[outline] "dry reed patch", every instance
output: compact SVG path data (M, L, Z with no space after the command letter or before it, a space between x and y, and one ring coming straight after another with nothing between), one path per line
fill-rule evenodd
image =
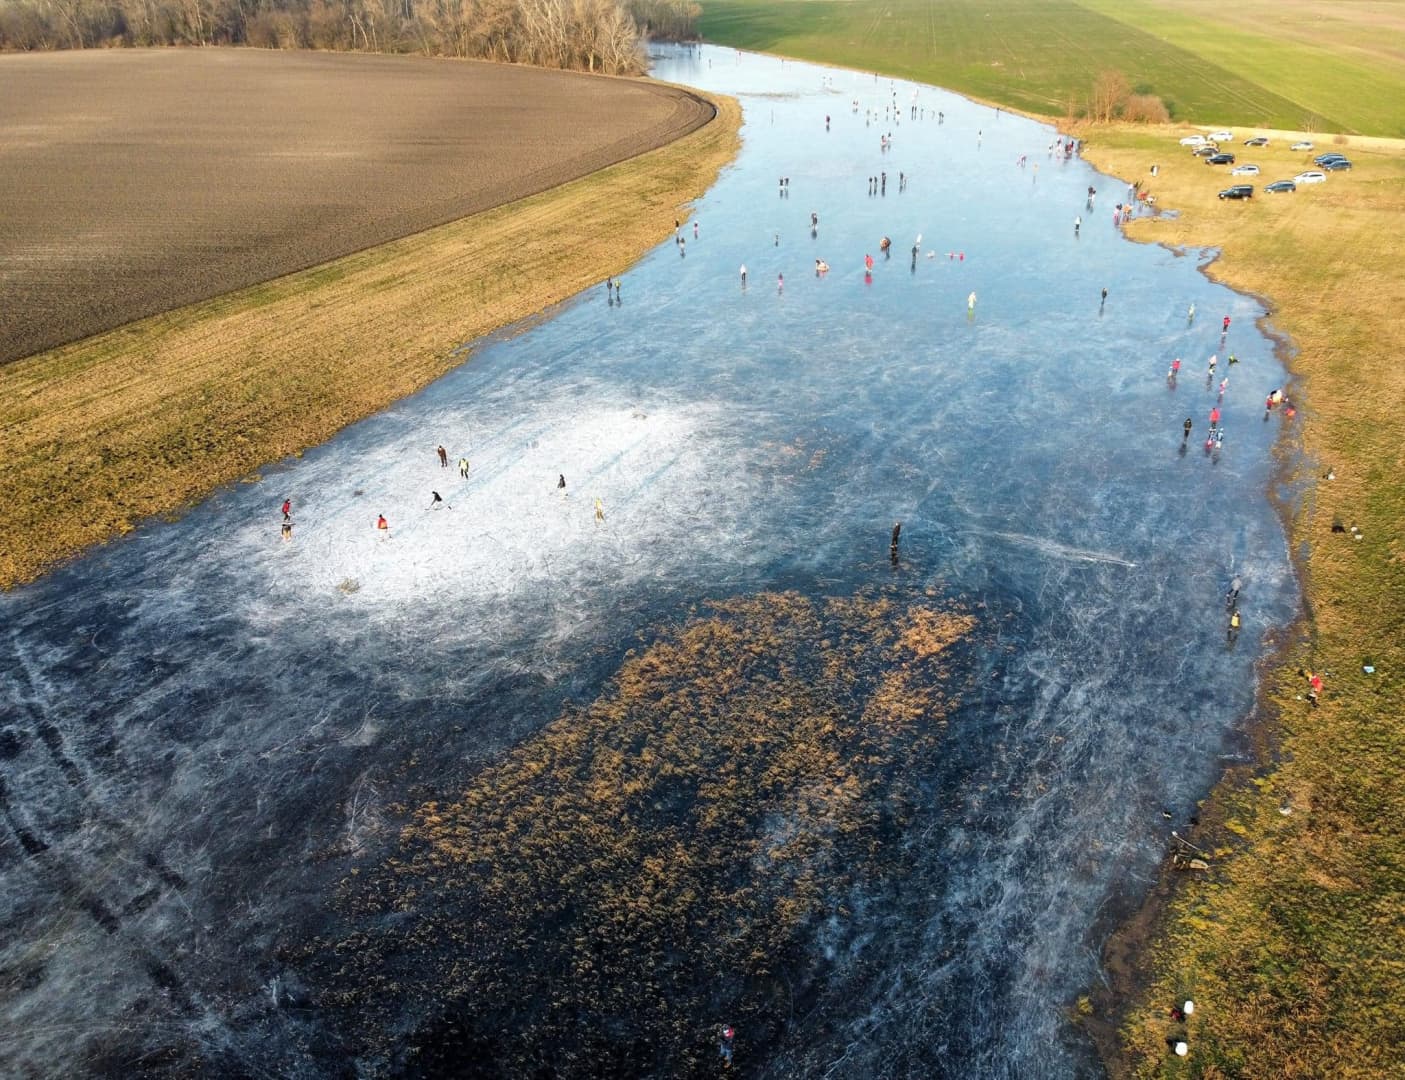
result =
M1185 885L1148 957L1155 978L1123 1029L1126 1056L1116 1070L1138 1076L1377 1077L1405 1073L1405 962L1398 947L1405 935L1405 587L1401 529L1405 518L1405 280L1404 273L1405 153L1353 144L1354 170L1292 194L1229 203L1214 196L1229 180L1174 145L1174 133L1117 129L1085 131L1087 156L1101 168L1128 179L1142 178L1178 218L1138 219L1128 228L1132 237L1191 249L1218 248L1222 255L1208 270L1216 279L1267 298L1271 328L1292 341L1295 398L1303 405L1284 451L1306 450L1297 478L1314 481L1302 503L1290 507L1290 533L1301 560L1310 615L1309 636L1287 647L1262 692L1282 726L1282 761L1256 782L1222 785L1214 799L1225 829L1213 842L1225 857L1210 876ZM1168 1005L1194 997L1189 1062L1167 1059ZM1253 153L1266 181L1307 168L1301 155L1275 146ZM1305 700L1307 669L1326 673L1326 693L1316 710ZM1363 529L1361 542L1331 530L1335 521Z
M737 1023L757 1046L780 1034L788 1006L826 966L809 938L823 922L830 941L843 934L852 897L902 871L904 825L922 808L921 763L937 760L946 718L970 665L908 648L912 631L955 645L975 630L975 620L955 609L879 596L817 601L786 592L720 602L628 659L604 693L584 709L570 711L476 776L463 791L416 808L384 866L345 881L341 907L367 930L312 948L327 1004L352 1009L372 1054L390 1051L399 1015L427 1016L397 1049L444 1076L472 1062L484 1075L527 1075L547 1060L554 1076L697 1075L717 1056L712 1037L720 1017ZM907 672L901 725L893 725L893 669Z
M740 109L733 99L717 99L717 120L670 145L544 193L302 272L158 316L0 368L0 499L12 522L0 540L0 588L27 581L84 548L124 533L145 517L178 509L266 464L327 440L336 431L419 389L463 360L454 347L542 310L623 269L669 233L684 204L702 194L737 150Z

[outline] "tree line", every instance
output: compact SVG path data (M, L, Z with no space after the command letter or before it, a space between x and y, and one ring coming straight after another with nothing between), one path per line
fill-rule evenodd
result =
M1168 123L1172 118L1173 105L1154 93L1151 87L1145 85L1134 87L1122 72L1114 70L1104 70L1096 76L1090 93L1080 110L1077 98L1070 96L1066 102L1066 113L1070 119L1080 115L1096 122L1107 123L1118 119L1140 123Z
M693 39L699 7L691 0L485 0L0 0L0 50L19 51L167 45L229 45L267 48L410 53L484 59L564 69L635 75L643 70L642 40L646 36L675 40Z

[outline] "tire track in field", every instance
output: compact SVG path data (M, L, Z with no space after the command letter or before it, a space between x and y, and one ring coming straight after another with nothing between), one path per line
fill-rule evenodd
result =
M1299 110L1332 129L1340 129L1341 125L1299 102L1235 74L1223 66L1195 53L1164 36L1082 3L1072 0L1074 6L1091 15L1123 28L1123 32L1146 38L1158 46L1155 55L1169 66L1183 73L1188 84L1198 83L1213 90L1215 95L1224 100L1236 102L1247 111L1270 117L1276 110L1271 103L1274 98L1291 109ZM1224 79L1230 76L1266 95L1270 100L1266 102L1240 89L1235 89Z

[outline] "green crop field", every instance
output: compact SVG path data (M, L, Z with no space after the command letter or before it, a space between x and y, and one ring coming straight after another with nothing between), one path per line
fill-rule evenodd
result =
M1405 49L1390 44L1405 41L1405 6L1345 0L1326 8L1309 0L1247 0L1228 13L1196 0L1003 0L745 0L702 0L701 33L713 42L912 78L1031 112L1059 116L1086 97L1097 71L1120 69L1138 91L1162 96L1178 121L1405 137Z

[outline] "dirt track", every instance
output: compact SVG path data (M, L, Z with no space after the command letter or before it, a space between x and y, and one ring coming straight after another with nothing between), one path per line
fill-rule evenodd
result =
M657 147L699 127L713 116L712 104L660 84L482 63L404 57L219 49L89 51L0 57L0 355L0 364L148 316L263 281L515 200Z

